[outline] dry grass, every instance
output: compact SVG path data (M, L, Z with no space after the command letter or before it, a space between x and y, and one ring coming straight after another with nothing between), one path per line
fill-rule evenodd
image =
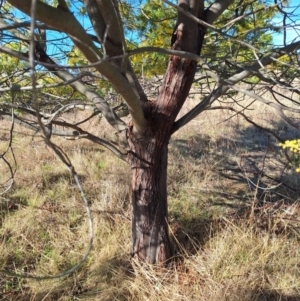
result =
M86 141L74 142L56 138L56 142L68 153L81 179L91 205L95 235L93 251L82 267L69 277L54 280L40 281L10 277L0 274L0 300L194 300L212 301L227 300L261 301L266 300L300 300L300 253L299 232L300 228L299 177L288 168L282 152L267 135L247 125L242 119L225 112L207 112L175 135L170 145L169 170L169 183L170 231L173 238L178 260L166 269L140 265L130 259L131 232L130 213L130 171L127 165L109 153ZM15 136L13 146L18 162L15 187L1 199L0 242L0 268L20 273L28 272L34 275L53 275L68 268L79 260L84 252L88 241L86 215L76 186L63 166L38 137L32 139L21 133ZM266 123L273 120L273 113L265 110L260 111ZM1 123L1 139L5 141L7 124ZM4 181L7 172L1 164L0 180ZM272 124L278 131L282 130L282 124ZM268 189L277 186L280 181L280 186L275 189ZM0 148L6 148L3 142Z

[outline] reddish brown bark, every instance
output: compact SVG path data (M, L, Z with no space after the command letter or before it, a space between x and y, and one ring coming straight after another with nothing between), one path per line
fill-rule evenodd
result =
M183 60L175 56L171 61L164 80L162 91L154 107L149 119L149 130L145 138L136 138L131 132L129 139L131 152L129 159L132 170L132 199L133 217L132 226L133 248L133 255L139 259L148 263L154 264L162 264L172 257L172 249L168 232L167 180L167 170L168 144L173 123L186 98L195 73L196 63L188 60Z
M146 108L145 116L148 118L148 127L143 138L136 138L131 130L129 133L129 140L131 152L128 158L131 165L133 177L132 180L132 196L133 218L132 224L133 246L133 255L139 259L148 263L155 264L162 264L171 258L172 254L172 249L168 232L167 180L167 168L168 144L171 134L174 122L187 97L195 75L197 62L173 56L170 60L158 98L155 103L151 108ZM205 30L201 29L198 24L183 15L179 14L178 22L174 31L172 40L173 48L188 51L199 54L203 41ZM202 10L196 5L194 8L195 16Z
M133 248L133 254L139 259L148 263L154 264L162 264L172 257L172 251L168 231L167 180L167 166L168 144L173 123L186 98L195 73L196 63L188 60L183 60L175 56L170 62L169 68L164 80L162 91L157 101L150 118L150 128L149 132L144 139L135 138L133 134L130 135L130 146L131 150L130 161L133 175L132 182L132 197L133 217L132 226Z
M132 226L133 248L133 255L139 259L148 263L162 263L168 260L172 255L172 250L169 239L167 217L168 219L167 202L167 187L166 183L167 171L167 154L168 150L167 145L168 142L162 137L153 137L145 140L131 140L131 146L132 154L131 159L132 177L132 201L133 215Z

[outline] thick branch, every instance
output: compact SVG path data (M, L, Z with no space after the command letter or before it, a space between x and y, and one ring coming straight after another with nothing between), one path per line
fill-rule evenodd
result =
M103 41L106 29L106 25L97 3L96 0L84 0L84 3L86 7L87 11L88 14L94 29L95 29L96 34L98 39L100 43L103 43Z
M101 12L102 17L105 24L105 31L104 35L101 39L106 52L110 55L116 55L127 52L125 50L124 36L121 23L117 10L117 6L115 6L112 0L96 0L97 4L98 4L99 12Z
M129 85L126 77L115 67L110 63L106 61L101 61L101 55L99 51L94 45L92 40L86 32L86 31L76 19L73 14L62 9L53 7L42 2L38 1L37 6L36 18L47 25L67 33L86 58L92 63L100 62L100 63L96 65L96 69L110 81L118 92L122 95L128 106L133 120L135 131L143 134L146 123L139 97L134 90L131 85ZM8 2L28 15L30 15L31 0L11 0Z
M217 0L208 8L207 8L205 13L206 17L206 22L210 24L213 24L222 14L234 1L235 0Z

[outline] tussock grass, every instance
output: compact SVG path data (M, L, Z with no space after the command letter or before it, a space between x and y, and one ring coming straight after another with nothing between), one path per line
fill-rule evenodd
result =
M227 112L206 112L181 131L175 134L170 144L168 189L169 193L170 231L176 252L176 260L166 268L141 265L130 258L131 245L130 170L127 165L108 152L86 141L67 141L60 138L54 138L68 155L76 168L90 203L93 219L95 235L94 247L87 261L72 275L59 279L40 281L0 275L0 300L204 300L216 301L235 300L255 301L272 300L300 300L300 247L299 240L300 220L299 177L288 167L283 153L266 134L246 124L242 119ZM33 275L53 275L70 267L82 257L88 241L86 216L79 193L73 180L60 162L37 136L33 139L17 126L13 146L18 161L15 186L0 199L0 268L19 273L29 273ZM265 123L272 120L273 112L263 111ZM0 181L6 180L7 170L1 164ZM1 123L1 136L5 142L7 124ZM269 123L274 128L282 132L282 124ZM96 131L100 126L92 123L88 126ZM4 142L0 148L5 149Z

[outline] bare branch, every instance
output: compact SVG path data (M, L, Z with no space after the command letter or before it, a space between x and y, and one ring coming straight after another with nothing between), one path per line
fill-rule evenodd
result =
M209 24L213 24L221 15L234 1L235 0L216 0L213 4L206 9L206 22Z
M260 63L256 62L251 67L245 67L245 69L240 72L235 74L226 80L220 82L223 83L216 89L214 89L212 93L206 97L196 106L190 111L182 117L177 121L175 122L173 127L172 132L173 133L193 119L207 108L216 100L221 96L225 94L231 86L241 81L251 75L255 74L261 67L261 65L265 66L270 64L282 56L288 53L292 52L296 50L300 47L300 42L296 42L289 45L285 47L274 49L272 53L260 60Z
M91 141L104 147L109 150L116 155L116 156L124 161L126 160L127 152L125 151L120 151L114 144L114 142L106 140L107 139L100 138L88 132L83 130L77 125L81 124L79 123L75 125L64 121L52 120L52 124L65 128L73 129L73 131L59 130L55 128L52 128L52 136L60 136L70 140L86 139ZM13 116L14 122L24 127L34 131L34 135L43 135L43 134L39 125L36 121L28 120L14 114ZM12 120L12 116L9 112L5 112L0 110L0 114L4 119L8 120ZM51 119L52 115L40 113L42 118ZM24 111L33 115L34 111L29 109L23 108Z
M208 110L221 110L223 109L235 112L236 114L241 116L248 122L257 128L272 135L273 136L280 142L281 142L285 141L273 131L272 130L262 126L258 124L251 119L244 113L230 106L214 106L207 109Z
M10 152L12 156L13 160L13 163L16 167L16 159L14 153L14 151L12 146L13 136L14 124L14 120L13 109L10 114L11 118L11 125L9 131L9 140L7 148L0 154L0 158L8 168L10 176L9 179L7 179L5 183L1 184L1 186L0 186L3 190L0 194L1 196L10 190L14 183L14 176L16 172L16 169L12 167L11 163L4 157Z

